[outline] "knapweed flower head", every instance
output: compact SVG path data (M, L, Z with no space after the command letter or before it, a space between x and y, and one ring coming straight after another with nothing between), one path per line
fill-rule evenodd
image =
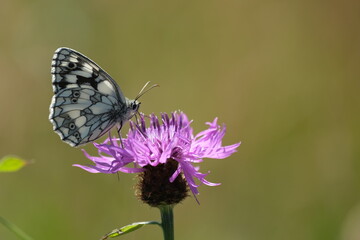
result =
M93 161L94 165L90 166L74 165L92 173L115 173L119 172L132 173L136 173L141 172L140 195L141 199L153 206L161 204L175 204L184 199L187 195L187 186L195 196L199 193L198 188L201 183L210 186L216 186L220 183L212 183L204 179L209 173L201 173L198 166L193 165L200 163L205 158L223 159L235 152L240 143L235 144L228 146L222 146L222 138L224 137L226 128L224 124L221 128L217 123L217 118L212 122L205 123L210 127L194 136L193 131L190 125L191 123L183 112L175 112L170 115L165 113L161 114L161 120L153 114L149 116L149 123L146 127L146 116L141 114L138 123L130 122L130 128L126 138L122 139L122 143L117 139L107 138L103 144L93 143L98 150L99 156L91 156L84 151L86 157Z

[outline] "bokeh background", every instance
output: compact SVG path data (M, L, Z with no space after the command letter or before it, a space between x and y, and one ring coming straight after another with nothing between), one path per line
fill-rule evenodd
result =
M76 163L84 164L89 163L80 150L69 146L61 141L48 120L49 106L52 95L50 68L53 52L59 47L65 46L78 50L93 59L116 79L126 96L133 99L146 81L161 84L160 88L154 89L142 98L141 112L148 113L170 112L179 109L187 113L196 132L203 130L206 122L219 116L219 122L227 125L226 145L242 141L238 152L225 160L207 160L200 166L203 172L212 171L207 180L222 183L219 187L200 186L199 206L193 198L189 198L175 208L176 239L307 240L360 240L360 113L359 109L360 71L360 1L248 1L244 0L214 1L210 0L196 1L129 1L120 0L90 1L2 0L0 10L0 129L0 155L14 154L34 162L18 173L0 174L0 215L16 224L35 239L98 239L106 232L132 222L159 219L158 211L140 203L133 194L135 175L111 175L91 174L71 166ZM122 238L126 239L162 239L162 233L158 227L146 227ZM11 233L0 225L0 239L18 239ZM91 144L83 148L90 152L94 150Z

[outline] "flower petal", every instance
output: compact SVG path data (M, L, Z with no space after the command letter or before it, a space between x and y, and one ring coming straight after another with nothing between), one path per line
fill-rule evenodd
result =
M170 115L162 113L160 119L152 113L149 117L149 123L147 128L144 114L140 114L140 118L137 123L130 121L130 128L126 138L122 140L122 145L118 138L108 138L101 144L94 144L98 151L98 156L91 156L84 149L83 151L86 157L95 164L91 166L85 166L77 164L73 165L92 173L105 173L110 174L118 172L132 173L136 173L144 171L143 167L148 165L155 166L159 164L166 164L169 159L173 159L179 163L178 168L169 179L171 183L181 174L184 176L190 189L195 196L199 193L198 190L199 185L204 184L210 186L216 186L221 184L209 182L205 178L209 173L204 174L200 172L199 167L192 164L202 162L204 158L223 159L233 154L240 145L240 143L227 146L222 146L222 140L226 131L226 125L221 126L217 124L219 118L215 118L212 122L207 122L208 129L200 132L194 138L191 122L183 112L174 112ZM133 168L127 166L131 163L135 164Z

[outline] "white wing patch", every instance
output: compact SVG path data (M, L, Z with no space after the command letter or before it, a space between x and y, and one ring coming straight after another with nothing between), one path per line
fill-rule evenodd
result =
M103 93L108 94L110 95L111 93L115 91L115 90L112 85L109 82L103 81L99 83L98 86L98 90Z

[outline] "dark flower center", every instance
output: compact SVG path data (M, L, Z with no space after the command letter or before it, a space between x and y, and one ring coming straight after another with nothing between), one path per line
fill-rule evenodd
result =
M139 174L140 180L137 186L137 196L144 202L148 204L153 207L156 207L160 205L172 205L176 204L180 202L188 196L188 189L187 184L185 179L181 174L171 183L169 179L173 175L176 170L178 166L178 162L172 159L168 159L165 164L160 164L154 167L150 165L145 166L146 171Z

